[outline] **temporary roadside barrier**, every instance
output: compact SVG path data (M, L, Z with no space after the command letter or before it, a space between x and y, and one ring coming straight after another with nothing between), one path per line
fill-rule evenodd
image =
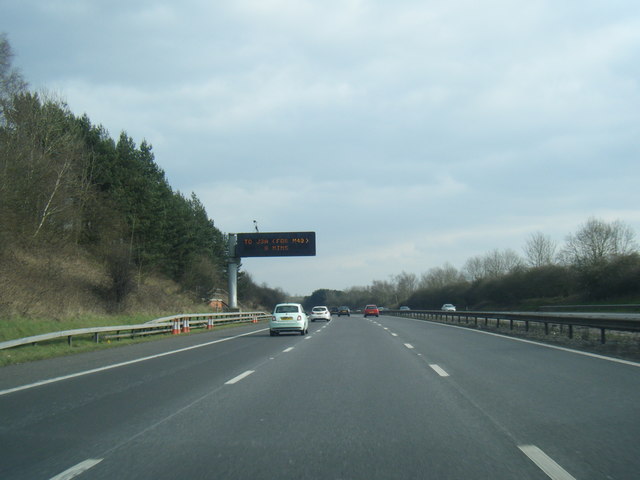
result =
M172 323L172 334L175 335L180 334L180 320L178 319L174 319Z
M182 333L190 333L189 317L185 317L182 321Z

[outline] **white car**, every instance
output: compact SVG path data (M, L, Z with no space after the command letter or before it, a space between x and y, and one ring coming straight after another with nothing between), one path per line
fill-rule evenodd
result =
M456 307L454 305L450 304L444 304L441 308L442 311L456 311Z
M329 310L326 306L314 306L311 311L311 313L309 317L312 322L314 322L317 320L324 320L328 322L331 321L331 314Z
M282 332L295 332L304 335L308 333L308 326L309 324L308 317L301 304L295 303L283 303L275 306L274 311L269 323L270 335L273 336L280 334Z

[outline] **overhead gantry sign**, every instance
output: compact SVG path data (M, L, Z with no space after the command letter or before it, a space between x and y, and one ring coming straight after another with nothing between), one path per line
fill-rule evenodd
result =
M316 256L316 249L315 232L272 232L268 233L237 233L236 250L235 248L236 257L261 257L284 256Z
M316 241L315 232L271 232L257 233L245 233L229 234L229 261L228 268L229 304L233 309L237 308L237 274L241 257L275 257L298 256L316 256Z

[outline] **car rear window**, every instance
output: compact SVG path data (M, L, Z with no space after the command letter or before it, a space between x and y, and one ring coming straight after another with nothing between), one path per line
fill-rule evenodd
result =
M276 313L298 313L298 307L294 305L282 305L276 307Z

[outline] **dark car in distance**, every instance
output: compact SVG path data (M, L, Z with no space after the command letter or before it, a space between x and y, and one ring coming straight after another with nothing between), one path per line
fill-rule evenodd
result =
M346 306L340 306L338 310L338 315L339 317L343 315L350 316L350 308Z

